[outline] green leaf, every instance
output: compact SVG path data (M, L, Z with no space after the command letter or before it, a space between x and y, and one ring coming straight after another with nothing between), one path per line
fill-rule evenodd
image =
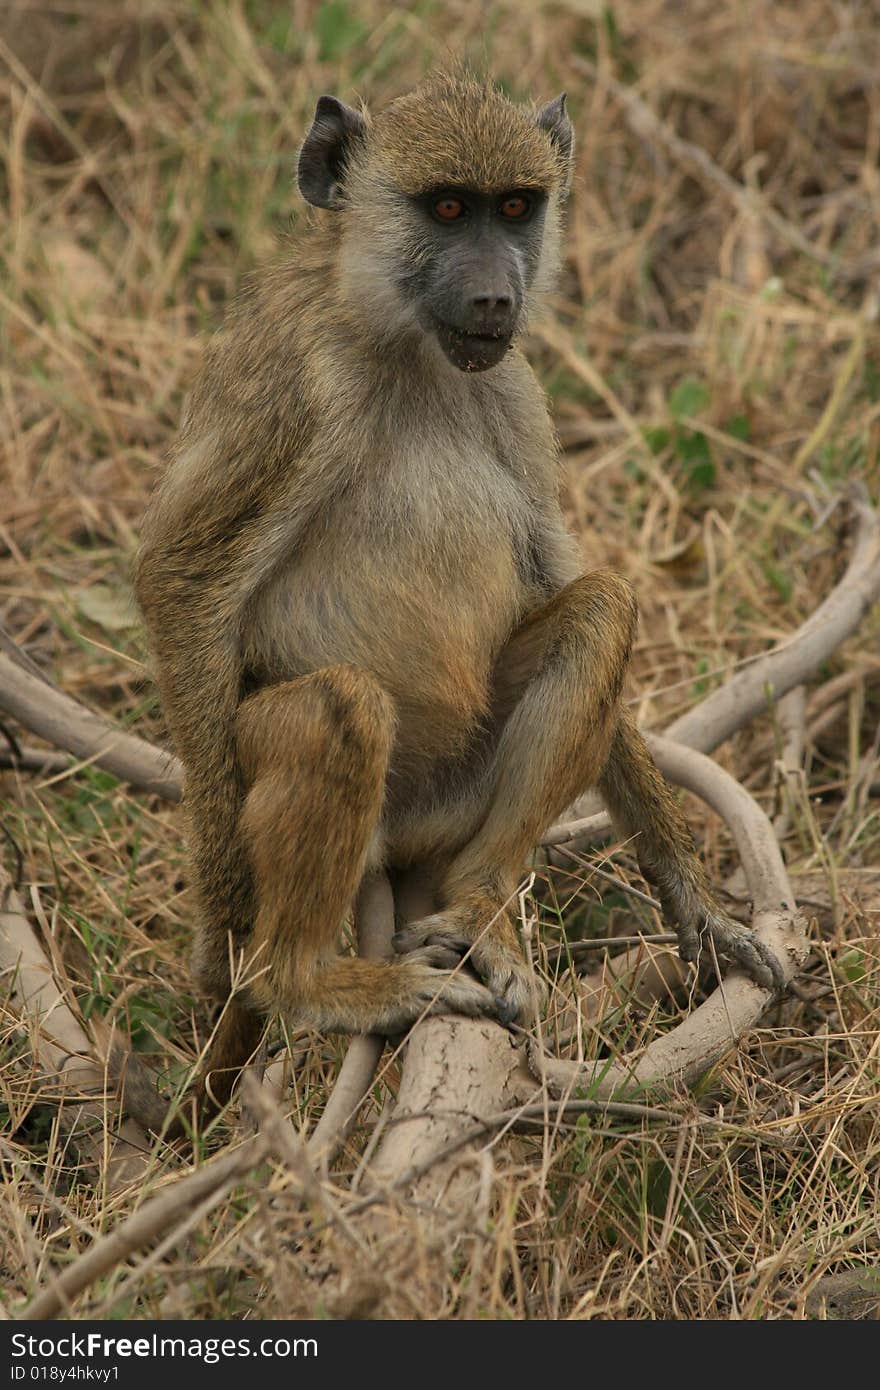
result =
M864 980L866 973L864 965L864 957L862 952L854 947L843 952L838 958L838 965L848 980L854 984L859 984Z
M788 602L792 597L793 587L791 577L784 571L769 561L765 561L762 567L766 576L784 601Z
M681 430L676 440L675 452L684 465L685 483L692 492L699 492L715 484L716 472L706 435L699 431Z
M747 443L750 438L750 426L747 416L742 413L738 413L733 416L725 423L724 428L725 432L732 437Z
M671 413L676 419L686 416L696 416L709 405L711 397L708 387L699 379L692 377L685 377L672 391L669 398L669 408Z
M661 427L646 428L644 431L644 437L651 451L656 456L669 446L671 435L669 428Z

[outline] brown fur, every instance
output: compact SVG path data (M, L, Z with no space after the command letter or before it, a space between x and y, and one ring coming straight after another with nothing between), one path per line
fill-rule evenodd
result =
M440 74L390 104L374 122L370 172L383 175L397 188L413 196L437 185L466 186L491 194L513 188L541 188L564 183L567 169L528 111L513 106L497 89L469 78Z
M346 213L326 215L249 294L209 352L168 471L145 520L136 589L149 627L164 706L185 770L193 869L201 906L196 962L201 982L220 999L228 993L230 952L245 951L250 984L228 1006L209 1060L220 1099L259 1036L258 1017L278 1007L320 1028L397 1032L430 1006L480 1012L527 1015L531 990L508 908L524 859L544 828L580 793L598 782L626 833L636 835L691 948L699 925L721 923L676 804L619 702L637 616L627 583L605 570L583 576L559 509L557 451L542 392L519 350L478 376L455 370L407 313L393 280L397 227L393 192L454 179L490 189L538 184L549 194L539 289L552 277L567 170L550 138L495 90L446 77L402 98L372 123L348 181ZM337 958L336 936L365 868L383 863L395 870L419 864L434 877L438 912L398 936L401 959L379 964ZM489 990L449 967L466 948Z

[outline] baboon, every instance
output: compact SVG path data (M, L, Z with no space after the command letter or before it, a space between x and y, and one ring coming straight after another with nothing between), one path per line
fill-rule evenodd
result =
M563 96L536 110L514 104L487 82L458 74L433 76L374 116L323 95L298 157L298 189L317 212L280 261L251 287L206 355L168 471L148 510L135 577L167 720L185 767L190 849L200 908L195 961L200 983L220 1000L230 993L230 960L245 958L249 983L230 1000L208 1058L214 1098L224 1099L272 1010L319 1029L397 1034L429 1008L518 1020L529 1016L532 992L510 908L527 856L543 831L578 795L596 786L678 932L682 957L694 959L702 933L767 988L782 980L773 953L716 904L685 820L620 697L638 617L630 584L606 567L585 573L558 503L559 459L544 395L517 342L558 267L561 211L571 180L573 136ZM396 874L418 866L434 888L434 912L396 934L397 957L385 963L339 957L336 938L364 873L381 865ZM466 950L478 978L453 968Z

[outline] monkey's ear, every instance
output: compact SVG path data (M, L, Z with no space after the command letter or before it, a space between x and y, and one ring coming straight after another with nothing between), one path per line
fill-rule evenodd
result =
M563 92L556 98L542 107L537 113L536 120L538 127L546 132L557 149L568 170L563 191L567 190L570 179L570 169L573 153L574 137L571 122L566 112L566 93Z
M313 122L299 153L297 176L299 189L306 201L315 206L336 210L344 205L344 182L345 168L353 148L365 137L366 125L362 115L333 96L323 95L318 101Z

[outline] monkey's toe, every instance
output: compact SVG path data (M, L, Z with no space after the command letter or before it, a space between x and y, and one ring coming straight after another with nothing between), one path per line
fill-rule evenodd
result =
M455 1012L466 1016L495 1018L499 1015L497 1002L490 991L470 974L460 971L452 972L427 965L419 996L419 1013L436 1013ZM418 961L423 955L421 951L409 958ZM428 955L434 948L430 948L423 954Z
M710 939L719 957L741 967L759 986L773 992L782 991L786 983L782 966L775 954L753 931L725 913L713 903L703 900L690 905L688 911L679 913L676 928L678 936L680 958L687 963L696 961Z
M546 989L520 954L490 941L476 943L470 958L477 973L497 1000L499 1020L504 1024L517 1023L527 1026L533 1023L545 1000Z
M746 971L757 984L772 992L783 991L786 981L782 966L774 952L750 929L721 913L709 914L706 926L719 954L734 962Z

